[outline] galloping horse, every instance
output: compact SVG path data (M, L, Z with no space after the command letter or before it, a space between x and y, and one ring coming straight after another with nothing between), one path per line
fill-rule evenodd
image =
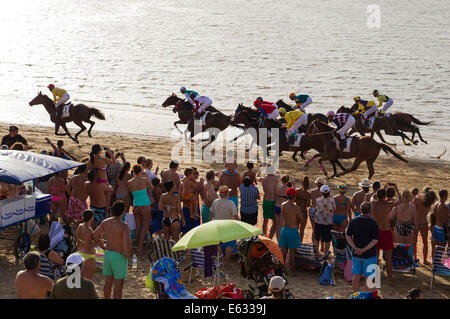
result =
M324 123L316 120L311 124L306 133L312 136L316 135L320 137L324 146L324 152L318 156L320 156L319 162L326 177L327 173L322 165L322 161L327 160L333 163L335 161L341 156L341 158L351 158L356 157L352 167L349 170L343 169L344 171L341 175L351 172L356 170L363 161L366 161L369 172L369 179L373 176L374 172L373 164L379 155L381 148L386 154L390 153L402 161L406 162L408 161L398 154L387 145L385 144L376 142L373 138L364 136L360 138L356 137L353 137L349 152L342 152L338 150L335 138L335 130L331 127ZM333 165L334 173L332 177L338 176L335 165Z
M393 115L388 117L376 117L373 123L372 128L368 128L365 124L361 114L355 116L355 123L353 129L357 132L362 136L365 136L365 133L370 133L373 139L375 132L380 139L380 140L387 144L391 144L386 141L381 133L382 129L387 135L396 136L400 136L404 144L408 146L412 144L406 143L405 139L416 145L418 142L411 139L402 132L417 132L421 138L420 132L419 132L417 127L404 121L397 117ZM346 113L353 114L355 107L349 108L343 106L338 109L337 113Z
M175 93L171 93L173 94L167 98L161 105L165 108L171 105L174 105L173 112L178 114L179 120L173 123L174 125L181 135L183 132L178 128L177 124L188 124L190 120L193 115L193 105L187 101L183 99L178 97ZM210 106L205 110L215 112L220 112L212 106Z
M30 106L41 104L45 107L46 111L50 114L50 118L53 123L55 123L55 135L62 136L67 135L74 141L78 144L79 143L78 138L79 134L80 134L87 129L82 122L86 122L91 125L88 131L88 136L91 137L91 131L95 123L94 121L90 120L91 115L101 120L105 120L105 117L98 109L89 107L83 104L71 105L69 113L69 117L64 117L60 120L57 116L54 101L46 95L39 92L37 96L31 101L29 103ZM74 135L76 136L73 138L67 128L66 123L73 122L82 129ZM65 134L58 133L60 125L64 130Z

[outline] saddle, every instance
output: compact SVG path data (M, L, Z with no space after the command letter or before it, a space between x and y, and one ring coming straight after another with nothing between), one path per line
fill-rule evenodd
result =
M57 114L60 119L70 117L70 109L72 106L72 102L69 102L64 104L58 108L58 114Z

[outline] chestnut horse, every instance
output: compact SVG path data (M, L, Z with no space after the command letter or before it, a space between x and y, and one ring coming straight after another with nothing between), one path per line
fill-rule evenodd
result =
M91 131L96 122L90 120L92 115L97 118L101 120L105 120L105 116L98 109L89 107L83 104L72 104L69 113L69 117L63 117L61 120L57 117L54 101L46 95L38 91L38 95L31 101L29 103L30 106L41 104L45 107L46 111L50 114L50 119L55 125L55 135L62 136L67 135L74 141L78 144L78 136L87 129L82 122L86 122L91 125L88 131L88 136L91 137ZM66 123L73 122L82 129L74 135L76 136L73 138L67 128ZM64 129L65 133L63 134L58 133L60 125Z
M315 120L307 130L307 135L315 136L319 136L324 146L324 152L318 156L320 156L319 162L326 177L327 173L321 163L326 160L331 162L335 161L339 158L356 158L352 166L349 170L345 170L341 175L355 171L362 162L366 162L369 172L369 180L374 174L373 164L379 155L381 148L386 154L390 153L400 160L406 162L408 161L398 154L387 145L385 144L376 142L373 138L364 136L360 138L356 137L353 137L349 152L342 152L338 149L335 137L335 129L322 122ZM334 173L332 177L339 176L333 164Z

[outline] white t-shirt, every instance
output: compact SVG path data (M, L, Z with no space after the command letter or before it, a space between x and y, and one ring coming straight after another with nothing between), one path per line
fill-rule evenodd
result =
M215 200L210 208L211 212L214 212L214 219L217 220L234 219L234 216L237 215L237 210L235 205L234 202L228 199L227 199L220 198Z
M157 175L152 173L150 170L151 169L147 169L143 170L147 173L150 183L151 182L153 178L157 177Z

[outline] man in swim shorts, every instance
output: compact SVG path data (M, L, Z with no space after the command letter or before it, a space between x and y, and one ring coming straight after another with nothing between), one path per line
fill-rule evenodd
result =
M263 208L263 235L267 236L267 227L270 218L272 221L272 226L269 233L268 237L273 238L277 228L275 216L275 210L276 190L280 179L280 175L275 175L275 167L269 165L266 169L266 176L258 179L262 184L263 192L264 192L262 208Z
M437 245L445 246L445 245L448 240L448 227L449 209L445 203L448 198L448 191L443 189L439 191L439 195L440 199L439 203L437 203L434 209L436 218L436 222L434 226L432 235L432 239L436 241Z
M107 199L105 195L106 192L112 192L112 187L107 183L98 183L96 180L96 172L94 168L89 170L87 175L88 181L85 182L84 187L85 191L89 197L90 201L90 208L94 213L94 221L93 230L106 218L106 213Z
M105 277L104 294L105 299L110 299L112 287L114 286L113 299L121 299L124 281L127 276L128 266L128 260L131 256L131 238L129 226L121 220L125 212L125 203L122 201L116 201L112 207L112 211L113 217L105 219L94 232L93 237L97 242L103 234L107 242L104 256L103 273Z
M390 220L390 213L393 207L392 203L386 201L386 189L382 188L377 191L375 200L371 201L371 211L370 216L375 219L378 225L379 233L379 237L377 245L378 251L383 250L386 255L386 260L385 262L387 274L387 279L392 281L392 258L394 246L393 245L393 237L391 229Z
M283 222L284 226L281 228L279 241L279 245L282 251L284 260L287 262L286 257L288 253L289 255L290 266L292 270L295 265L295 250L300 247L300 234L298 228L302 220L303 216L300 207L295 204L296 195L297 191L292 187L287 189L285 193L288 200L281 204L281 218Z

